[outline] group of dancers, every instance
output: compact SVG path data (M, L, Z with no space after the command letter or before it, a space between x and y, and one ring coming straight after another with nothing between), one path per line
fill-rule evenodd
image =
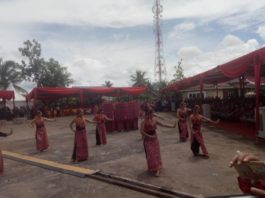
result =
M72 120L69 126L71 130L75 133L74 138L74 146L71 161L74 162L78 162L83 161L88 159L89 155L88 148L87 135L86 124L91 123L96 124L96 145L107 144L106 134L105 121L108 120L110 121L113 120L104 115L102 109L99 109L96 114L93 120L88 119L84 115L83 110L78 110L76 117ZM45 125L45 121L51 121L49 122L57 121L54 119L50 119L46 117L42 116L42 112L39 110L34 118L30 123L30 126L36 127L35 137L36 143L36 148L38 152L42 152L48 149L49 145L47 131ZM2 153L0 148L0 175L2 175L4 170ZM9 133L0 132L0 137L5 137L10 136L13 132L12 128ZM1 121L0 125L4 124Z
M143 112L143 118L140 125L140 131L143 136L144 147L147 161L148 171L152 172L155 176L159 176L162 166L162 162L160 153L160 149L158 137L156 132L157 126L160 126L170 128L176 128L176 122L174 125L166 124L160 121L158 115L154 111L152 105L147 103L143 108L142 106ZM191 135L191 149L194 156L201 156L207 159L209 156L208 152L204 143L204 140L201 131L201 127L202 121L206 121L215 124L219 123L219 120L215 121L207 118L200 114L200 106L195 104L193 111L185 106L187 105L183 101L177 111L178 122L178 126L180 135L180 141L185 142L188 137L188 127ZM202 151L202 155L199 154L200 146Z
M91 120L84 116L84 112L80 108L77 112L76 117L71 121L69 127L74 133L74 146L71 161L74 162L78 162L87 160L89 156L88 147L87 135L86 124L89 123L96 124L96 145L107 144L105 121L108 120L110 121L113 120L104 115L102 109L98 110L93 120ZM57 121L54 119L50 119L42 116L42 112L38 110L37 114L31 123L32 126L36 125L36 131L35 135L37 151L42 152L47 149L49 145L48 142L47 131L45 126L44 121Z
M178 124L179 131L180 137L180 142L185 142L189 136L188 129L190 130L191 138L190 136L191 144L191 149L195 157L196 156L200 156L199 151L200 146L203 154L202 157L209 158L208 152L206 146L205 146L203 137L201 131L201 125L203 121L205 121L214 124L218 124L220 120L214 121L200 114L200 107L199 105L195 105L192 112L192 109L186 107L186 103L185 102L181 102L179 107L177 111L177 118L179 119Z
M140 124L140 131L142 135L144 148L146 156L148 171L152 172L155 176L159 176L162 164L159 141L156 130L158 126L169 128L176 128L176 122L173 124L167 124L160 121L165 119L154 112L152 105L147 103L141 107ZM205 146L203 137L201 131L201 127L202 121L206 121L215 124L219 123L219 120L215 121L207 118L200 114L200 106L195 105L193 109L187 108L185 103L182 101L177 111L179 134L180 142L186 142L189 136L189 132L190 130L191 149L194 156L201 156L205 158L209 158L208 152ZM70 129L75 133L74 142L74 147L72 157L72 161L75 162L83 161L88 159L88 151L87 136L86 123L92 123L97 125L96 130L96 145L107 144L106 135L105 121L112 120L105 115L104 116L102 109L99 109L93 120L86 118L82 110L79 110L76 117L70 123ZM36 147L39 152L42 152L48 148L48 140L47 133L44 122L47 121L55 121L55 119L50 119L42 116L42 112L38 112L34 119L31 121L31 125L36 127ZM264 180L252 182L248 179L243 178L239 176L238 179L240 189L245 193L257 195L260 197L265 197L265 185ZM253 160L258 160L255 156L239 152L233 159L230 164L231 167L237 164ZM3 175L3 160L1 150L0 151L0 175ZM0 137L6 137L12 135L13 131L12 128L9 133L0 132ZM202 155L199 154L199 150L200 146L202 151ZM4 123L0 122L0 126Z
M160 152L159 140L156 132L157 126L169 128L176 128L176 122L173 124L167 124L160 120L166 120L154 112L152 105L146 103L141 106L140 125L140 131L143 138L143 142L148 168L148 170L158 176L162 167L162 162ZM70 122L69 127L74 133L74 146L71 161L76 162L87 160L89 156L86 125L88 123L96 124L96 145L107 144L105 121L112 121L112 119L108 118L103 112L101 108L99 108L93 120L86 118L82 110L78 110L76 117ZM186 107L183 101L177 111L178 124L181 142L185 142L188 137L188 126L189 126L191 137L191 149L195 157L199 155L199 148L201 147L203 153L203 157L207 158L209 157L207 149L206 149L201 131L201 124L203 120L213 123L218 123L218 121L214 121L205 117L200 114L200 107L196 104L192 114L190 109ZM35 138L36 140L36 147L38 152L44 152L49 146L47 132L45 125L45 121L57 121L54 119L50 119L43 116L41 111L38 111L35 117L31 122L31 126L36 128ZM191 112L190 120L187 118ZM2 158L0 155L0 162L2 162ZM188 120L190 121L188 125Z

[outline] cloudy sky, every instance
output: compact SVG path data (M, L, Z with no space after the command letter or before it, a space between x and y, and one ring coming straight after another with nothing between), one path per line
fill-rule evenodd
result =
M147 72L148 77L154 81L154 50L153 17L152 8L154 0L68 0L0 0L0 56L5 60L12 59L20 62L21 57L17 49L22 46L23 41L35 39L42 44L42 55L47 59L51 57L59 61L62 65L67 66L75 81L74 85L91 86L100 86L107 80L113 82L115 86L131 86L130 75L139 69ZM162 32L164 44L164 54L168 80L172 79L174 67L180 59L183 59L182 64L185 76L190 76L200 72L264 46L265 40L265 0L162 0L163 10ZM28 89L32 86L27 83L22 84Z

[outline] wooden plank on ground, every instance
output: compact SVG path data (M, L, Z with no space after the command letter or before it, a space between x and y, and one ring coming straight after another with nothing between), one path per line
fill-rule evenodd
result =
M98 172L97 170L93 170L86 168L69 165L59 163L47 160L37 158L20 154L8 151L2 150L3 157L9 159L25 163L39 167L68 174L76 176L83 177L94 174L94 173Z

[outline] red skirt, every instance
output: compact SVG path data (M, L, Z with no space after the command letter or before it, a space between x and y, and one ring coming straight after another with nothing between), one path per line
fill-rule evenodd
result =
M74 145L73 153L72 158L75 161L83 161L88 159L88 147L86 129L84 129L75 132Z
M254 187L260 189L265 190L265 185L259 182L255 183L256 184L251 184L251 180L242 178L240 177L236 178L238 179L238 183L240 188L243 193L247 194L251 194L251 187ZM261 197L265 197L265 196L258 196Z
M147 162L149 172L150 171L155 172L161 169L162 167L162 163L160 153L160 147L158 138L151 138L145 137L144 140L144 146Z
M194 142L194 140L197 140L198 144L199 142L199 146L200 146L202 151L204 155L208 155L208 152L206 147L204 141L202 134L200 130L194 130L195 132L193 133L192 131L191 136L191 149L193 150L192 146Z
M36 142L36 146L38 151L43 151L47 149L49 145L48 146L48 141L47 132L45 127L40 127L42 128L38 128L36 131L36 136L35 134Z
M100 144L106 144L107 143L106 136L106 130L105 123L99 123L101 124L97 124L97 128L99 135Z
M4 174L3 173L4 167L3 162L2 153L0 149L0 175Z
M186 141L186 140L188 136L188 130L186 121L184 121L180 120L178 123L179 128L180 132L180 137L182 141Z

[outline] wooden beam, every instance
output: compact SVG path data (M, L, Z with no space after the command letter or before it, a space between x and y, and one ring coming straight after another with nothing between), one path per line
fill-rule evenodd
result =
M37 158L20 154L3 150L2 151L3 157L7 159L15 160L16 161L21 162L39 167L55 171L80 177L85 177L89 175L91 175L99 171L96 170L92 170L87 168L85 168L69 165L63 164L47 160Z

